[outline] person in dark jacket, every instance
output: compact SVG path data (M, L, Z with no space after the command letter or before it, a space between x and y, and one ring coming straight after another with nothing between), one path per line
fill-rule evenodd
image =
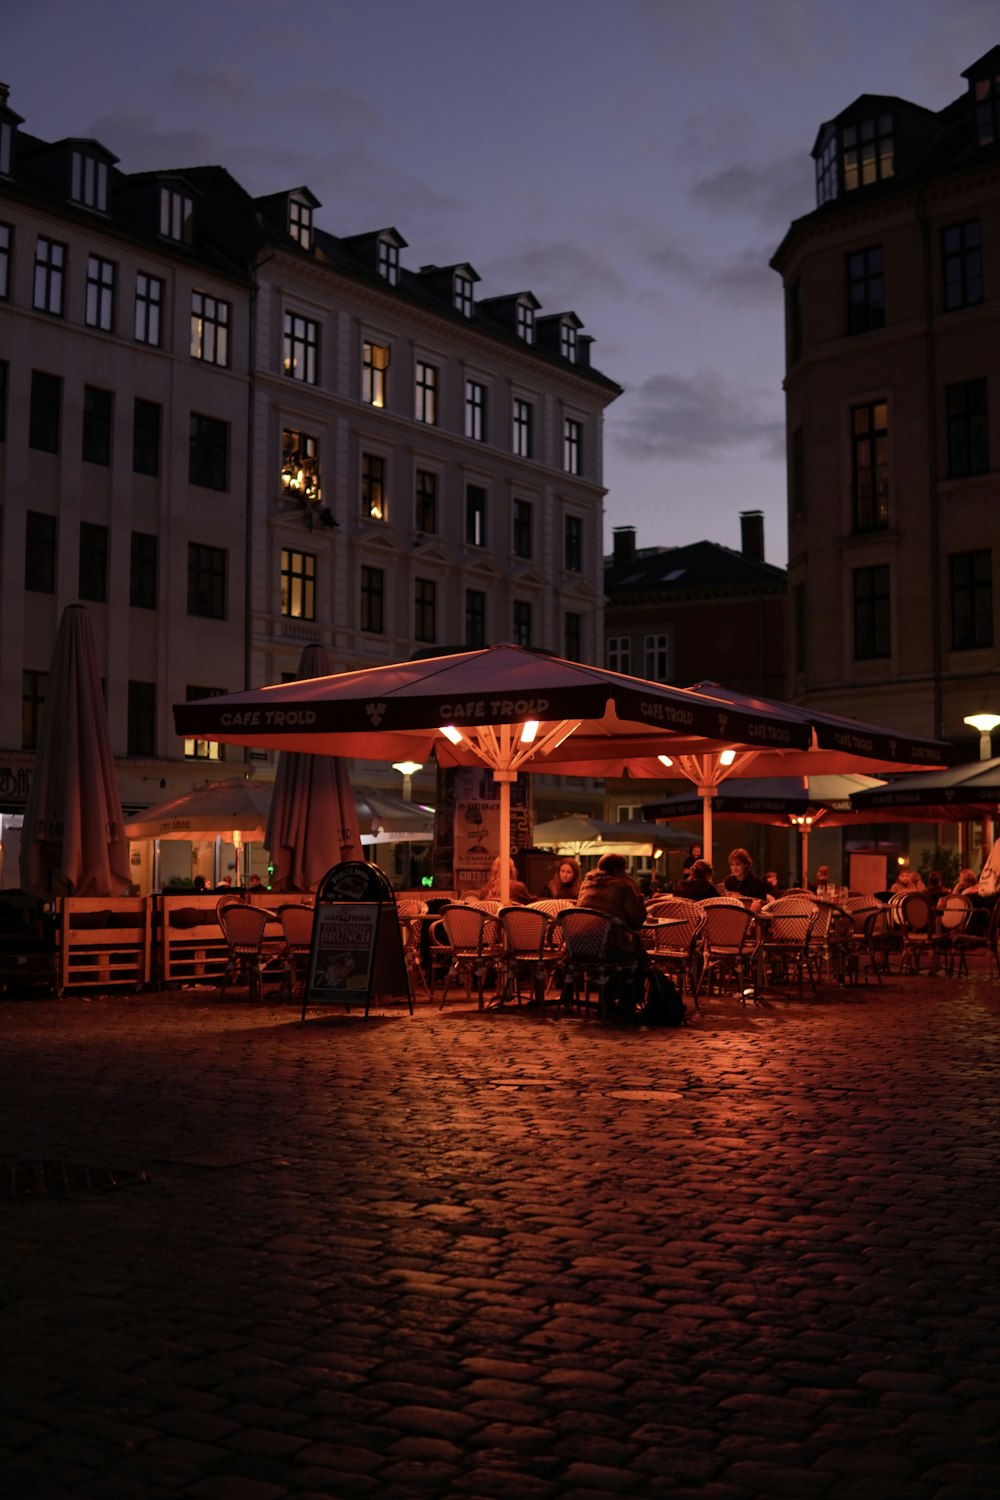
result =
M699 901L719 896L719 890L712 880L713 868L710 862L699 858L693 863L686 877L675 885L674 896Z
M723 882L725 893L749 899L758 911L763 902L770 897L770 891L766 881L753 873L751 857L746 849L736 848L729 855L729 865L730 873Z
M645 904L638 886L628 873L626 858L618 854L605 854L600 859L596 867L584 876L577 900L579 906L603 911L616 918L627 937L623 945L630 953L638 945L634 937L645 921Z

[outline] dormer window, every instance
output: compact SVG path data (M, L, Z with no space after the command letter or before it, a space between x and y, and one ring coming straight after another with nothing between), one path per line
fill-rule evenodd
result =
M816 159L816 179L817 207L838 197L838 169L836 129L829 127L823 136Z
M980 148L1000 143L1000 74L976 80L973 85L974 89L977 141Z
M106 162L91 154L75 148L71 155L71 199L75 204L104 213L108 206L108 167Z
M522 301L517 303L516 316L516 326L517 336L528 344L534 344L535 320L534 309L529 303Z
M290 198L289 203L289 215L288 230L290 237L298 243L304 250L312 249L312 235L313 231L312 210L310 205L297 198Z
M9 176L11 172L13 129L12 123L6 119L0 119L0 175Z
M874 118L843 127L841 132L844 192L848 192L891 178L894 173L893 132L893 119L891 114L884 114Z
M454 280L454 308L467 318L471 318L473 311L473 281L469 276L461 272L456 272Z
M566 321L560 325L560 352L563 358L572 363L576 363L578 352L578 345L577 330L574 324Z
M192 239L193 200L189 195L178 189L164 186L160 190L160 233L163 237L184 244L190 244Z
M380 276L393 286L398 285L400 268L399 257L399 247L383 236L378 242L377 268Z

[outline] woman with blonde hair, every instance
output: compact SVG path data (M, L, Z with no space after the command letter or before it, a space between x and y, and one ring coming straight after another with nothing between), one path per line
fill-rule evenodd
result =
M533 898L527 887L518 877L515 861L511 856L509 860L509 902L513 904L529 904ZM493 861L487 883L476 892L478 898L501 900L501 856L498 855Z

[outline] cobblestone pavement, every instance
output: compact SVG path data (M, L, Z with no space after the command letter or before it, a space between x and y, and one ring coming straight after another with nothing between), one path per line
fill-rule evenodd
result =
M168 996L0 1002L3 1372L0 1388L0 1492L6 1497L234 1500L370 1496L390 1500L602 1500L615 1495L712 1500L995 1500L1000 1493L1000 984L980 974L964 981L925 978L742 1009L736 1000L710 1000L684 1032L627 1030L529 1010L479 1013L460 1004L363 1018L336 1012L298 1024L297 1011L190 991ZM123 1174L120 1186L30 1197L25 1187L60 1162Z

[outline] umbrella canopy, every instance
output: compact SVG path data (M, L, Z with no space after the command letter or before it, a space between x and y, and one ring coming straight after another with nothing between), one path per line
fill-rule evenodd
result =
M282 750L278 758L269 820L265 840L275 867L273 888L285 891L313 891L331 867L339 862L364 860L357 813L346 764L341 757L306 753L290 748ZM316 642L304 647L299 664L299 680L329 678L329 663L325 649Z
M386 760L427 760L433 750L442 766L488 766L499 788L501 848L509 846L511 783L523 769L586 775L620 774L634 756L652 757L664 750L703 754L736 746L807 748L808 732L799 720L779 707L743 713L710 694L650 682L505 643L478 651L451 653L174 705L177 734L269 748L292 749ZM502 878L507 879L507 862L501 861Z
M20 857L21 887L40 896L113 896L123 894L132 882L127 842L90 617L82 606L72 604L64 610L56 637L46 696L46 704L24 817L24 832Z
M638 855L671 848L687 848L697 841L696 836L668 828L661 824L634 821L616 822L595 819L582 815L570 815L534 825L534 845L554 848L558 854L573 855L602 854L611 852Z
M1000 757L960 765L929 773L901 776L884 785L852 794L850 803L861 821L880 822L954 822L995 815L1000 803Z
M199 840L238 834L242 842L263 842L271 799L271 787L267 784L235 780L213 782L166 800L135 815L125 825L125 836L130 839Z
M363 841L376 843L429 841L433 839L434 827L434 809L424 804L406 801L391 794L366 790L355 791L355 800L363 833Z

